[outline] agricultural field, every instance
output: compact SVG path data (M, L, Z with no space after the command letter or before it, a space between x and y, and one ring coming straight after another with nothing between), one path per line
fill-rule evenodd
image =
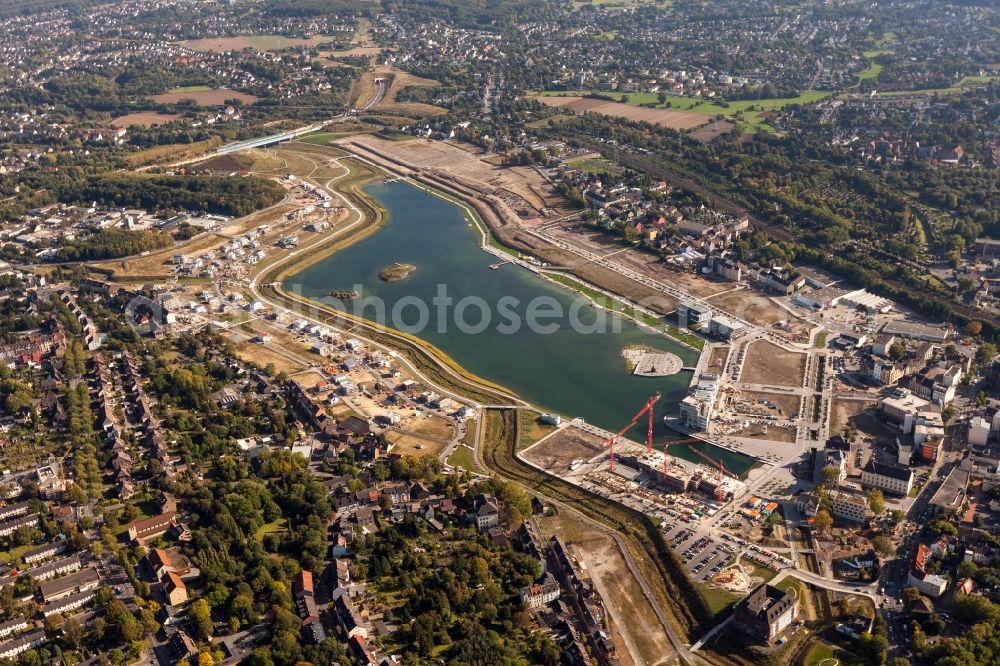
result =
M223 106L227 100L238 100L245 104L253 104L258 98L253 95L223 88L215 89L200 89L196 90L182 89L178 92L170 92L150 97L152 101L165 104L175 104L184 100L193 100L198 106Z
M815 90L808 90L795 97L758 100L745 100L726 102L719 102L674 95L666 95L662 104L656 93L600 93L617 99L624 98L625 102L604 102L640 107L649 111L669 111L673 113L700 115L710 117L720 116L725 119L741 121L756 130L767 130L771 127L767 123L769 112L778 111L792 105L805 105L830 97L833 93ZM589 91L542 91L540 98L557 97L575 97L579 99ZM676 129L688 129L706 124L709 120L705 118L699 123L690 122L687 126L658 123ZM585 110L637 120L653 121L646 118L589 109ZM547 104L559 106L546 100L542 99ZM587 100L601 102L603 100Z
M211 52L241 51L248 48L260 51L272 51L297 47L312 47L330 41L331 37L327 36L314 36L308 39L298 38L291 38L280 35L248 35L244 36L208 38L180 41L181 45L196 51Z
M716 121L698 128L691 132L690 136L694 139L708 143L712 142L717 138L731 133L738 126L731 121Z
M638 121L643 121L674 129L690 129L708 123L708 118L704 114L675 111L667 109L642 107L624 103L572 96L542 96L537 98L547 105L580 113L591 112Z
M153 112L137 112L115 118L111 122L114 127L129 127L135 125L146 127L151 127L165 124L183 117L179 114Z

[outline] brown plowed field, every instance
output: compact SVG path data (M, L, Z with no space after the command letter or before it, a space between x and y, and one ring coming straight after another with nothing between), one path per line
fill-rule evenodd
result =
M638 121L643 121L675 129L688 129L704 125L711 120L711 116L703 114L683 112L666 109L650 108L597 99L568 96L538 96L537 99L547 105L573 111L579 113L591 112Z
M204 91L167 93L150 97L154 101L169 104L174 104L186 99L191 99L200 106L221 106L229 99L237 99L246 104L253 104L258 98L253 95L223 88Z

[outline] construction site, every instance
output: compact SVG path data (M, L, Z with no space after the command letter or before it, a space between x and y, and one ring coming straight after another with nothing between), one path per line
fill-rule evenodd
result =
M663 510L670 509L672 513L682 507L688 520L695 520L704 515L712 515L728 503L743 496L747 490L746 483L726 468L726 464L690 444L704 445L705 441L693 437L654 443L652 418L654 407L660 398L658 394L653 396L619 433L610 433L577 420L568 423L519 454L522 459L548 473L585 488L601 496L612 498L661 518ZM647 438L644 445L625 438L624 434L643 421L647 426ZM685 450L700 460L696 462L671 454L671 449L676 452Z

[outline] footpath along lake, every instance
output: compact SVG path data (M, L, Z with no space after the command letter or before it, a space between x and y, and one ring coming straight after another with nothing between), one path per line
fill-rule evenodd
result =
M694 366L698 353L622 318L616 328L594 325L611 314L577 301L584 298L514 264L491 269L500 260L480 248L480 234L460 207L404 182L370 184L364 190L389 213L386 226L355 244L317 262L284 280L284 290L333 304L332 291L357 289L361 298L335 305L353 313L373 297L382 301L387 317L381 323L410 332L436 346L469 372L506 387L536 406L617 432L657 390L662 394L655 420L658 448L667 434L661 417L675 414L692 376L688 370L668 377L641 377L632 375L621 355L622 348L634 344L678 355L686 366ZM703 450L741 476L754 464L753 459L706 444ZM415 267L404 279L389 281L380 278L381 270L398 263ZM561 308L563 317L535 317L538 323L553 330L526 325L532 302L542 312ZM452 300L448 308L435 306L443 288ZM699 462L697 456L677 446L670 453ZM358 312L369 319L379 320L374 305ZM418 329L420 306L421 302L429 316L426 325ZM630 435L638 441L645 441L644 426ZM579 326L571 325L570 309L577 311ZM399 320L390 317L398 304ZM476 300L462 308L462 300ZM515 316L523 325L511 325Z

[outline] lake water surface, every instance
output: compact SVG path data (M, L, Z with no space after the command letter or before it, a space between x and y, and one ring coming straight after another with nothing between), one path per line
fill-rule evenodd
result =
M677 354L687 367L696 364L697 353L659 334L622 319L616 329L594 325L611 315L578 300L584 298L514 264L490 270L500 259L480 248L480 235L461 209L408 183L373 183L364 190L388 212L387 224L372 235L286 279L283 288L313 298L327 298L331 291L357 289L363 298L379 298L388 314L401 305L399 320L383 322L397 328L419 324L418 302L425 304L429 325L410 332L438 347L468 371L507 388L538 407L615 431L622 429L653 394L661 392L655 419L658 448L667 434L661 416L676 414L678 401L685 395L691 376L689 370L663 378L635 377L627 368L620 352L628 345L640 345ZM512 316L526 322L530 303L544 303L543 312L558 308L568 314L572 308L584 330L579 330L566 318L538 318L551 332L511 326ZM709 445L697 445L715 458L722 458L734 473L743 475L754 462L749 458ZM381 270L397 262L417 267L405 280L387 282L378 277ZM484 318L480 306L490 311L490 323L481 331L460 330L456 311L465 298L462 321L482 328ZM441 289L445 289L453 304L449 309L435 306L436 295L440 304ZM702 462L681 445L670 453ZM638 441L645 441L644 423L631 436ZM364 311L365 318L378 319L374 306ZM346 304L349 310L361 301Z

